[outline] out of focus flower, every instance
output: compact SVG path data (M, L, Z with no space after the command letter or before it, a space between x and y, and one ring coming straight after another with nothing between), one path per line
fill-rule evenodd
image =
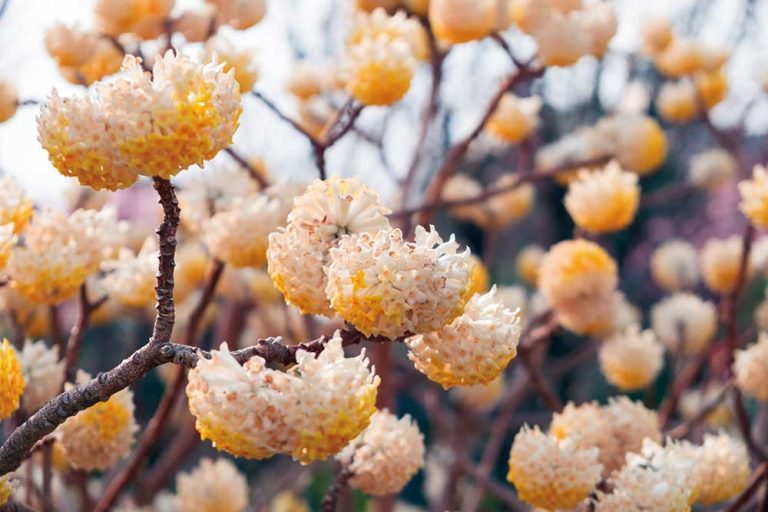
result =
M623 229L633 221L639 205L640 189L637 175L630 172L623 171L617 162L613 161L602 170L594 172L584 171L580 172L578 180L571 183L565 198L565 206L577 226L594 233L608 233Z
M485 293L489 290L490 284L490 276L488 270L480 259L473 255L471 255L472 264L472 268L470 276L470 295L481 294Z
M409 90L413 76L415 63L408 43L402 39L394 39L383 33L375 37L367 37L357 44L349 48L348 55L345 62L346 84L347 91L357 100L366 105L390 105L400 100Z
M593 45L590 35L580 29L579 23L572 17L557 16L550 18L545 22L533 28L531 34L538 44L538 55L542 63L546 66L554 66L565 67L574 64L583 56L589 54Z
M216 448L237 456L255 459L267 458L279 453L287 453L305 463L326 458L339 451L366 428L374 411L379 378L372 373L363 354L354 358L345 358L338 332L319 356L299 350L297 357L298 364L286 372L267 369L263 358L255 356L242 366L231 356L225 342L219 351L213 351L211 360L201 358L196 368L190 371L187 392L190 410L197 420L196 426L203 439L210 439Z
M18 234L26 227L33 213L33 205L31 200L25 192L11 176L5 175L0 178L0 225L13 224L13 233Z
M678 292L658 303L651 309L651 320L654 331L670 352L675 353L681 351L688 354L701 352L709 346L717 330L717 315L715 306L710 302L702 300L698 296L688 293Z
M410 350L408 356L413 361L416 368L430 379L441 384L444 388L477 384L485 384L496 378L516 355L520 332L518 312L509 310L496 298L495 288L486 294L473 296L467 303L464 309L464 313L452 322L433 333L411 337L405 341Z
M26 340L19 357L23 375L26 385L22 399L24 410L29 414L34 412L60 392L64 379L64 361L59 359L59 346L48 348L44 341L31 342Z
M526 246L521 249L517 256L515 264L518 275L529 285L535 286L539 278L539 273L546 251L540 246L531 244Z
M63 24L57 24L47 30L45 36L45 44L49 54L55 59L60 66L71 67L79 67L85 64L95 55L99 40L99 36L94 32L81 30L76 27L70 27Z
M142 307L154 303L155 299L155 289L158 264L158 252L155 238L148 238L137 255L129 249L121 248L117 259L104 261L101 268L107 273L102 282L105 289L112 298L129 307Z
M323 267L328 263L329 250L342 235L363 233L389 229L390 225L387 216L389 212L380 202L377 193L361 183L358 177L347 179L334 176L324 181L316 181L306 189L305 193L295 199L293 211L288 215L288 225L270 234L267 255L269 272L276 286L283 294L287 302L297 307L305 314L335 315L325 294L327 280Z
M223 71L227 73L232 70L239 87L241 93L246 93L252 90L259 77L259 72L254 53L252 50L242 49L235 46L232 42L221 37L217 36L207 41L205 48L204 61L213 63L220 62L224 66Z
M741 210L750 220L757 227L768 227L768 172L765 167L759 165L754 167L752 179L743 181L739 183L739 189L741 194L742 200L739 206Z
M408 18L404 12L400 11L391 16L382 8L377 8L371 13L360 12L355 15L353 27L347 41L350 46L361 43L366 38L376 38L382 34L394 40L402 39L410 46L412 55L421 60L426 59L429 55L429 49L426 35L422 26L414 19Z
M139 174L168 178L194 164L201 165L231 143L241 111L238 87L232 72L224 73L221 65L210 64L200 65L184 54L169 53L157 58L151 79L140 67L140 60L131 56L126 57L123 66L126 76L108 83L101 82L93 87L94 96L61 98L55 90L38 118L38 135L54 166L64 175L77 177L81 183L98 190L104 188L112 190L129 186L137 180Z
M124 54L105 38L99 38L95 41L92 56L77 67L60 65L59 70L63 78L69 82L78 85L89 86L96 82L120 71L122 62L124 58Z
M722 386L716 385L711 385L704 388L691 389L685 392L681 395L678 408L681 415L685 420L690 420L694 418L706 407L713 403L718 398L722 391ZM720 400L717 406L712 409L703 419L703 424L712 427L726 427L730 425L733 419L733 413L730 407L726 401Z
M711 192L717 189L734 176L735 176L738 168L738 163L731 153L723 149L709 149L696 154L691 158L688 177L689 181L695 185Z
M528 308L528 297L525 289L521 286L514 285L512 286L502 286L497 288L496 298L508 309L514 311L520 309L521 322L525 323L528 316L526 313Z
M768 334L761 333L756 343L745 349L736 351L733 366L736 386L742 391L761 400L768 400Z
M570 440L558 440L543 433L536 426L532 429L525 426L515 437L509 456L509 470L507 478L516 488L521 499L529 504L551 510L574 508L590 494L600 480L602 467L598 460L599 450L595 448L581 450L574 447Z
M310 60L304 60L299 62L291 68L290 74L285 88L298 99L304 101L308 100L320 94L327 87L327 76L328 70L324 69L315 62Z
M718 69L712 72L701 72L696 74L694 80L698 96L698 98L706 109L710 109L719 104L726 96L728 92L728 83L725 74L722 69Z
M5 505L9 500L13 494L17 485L15 481L11 481L9 475L5 475L0 478L0 506Z
M705 434L703 444L696 450L697 460L697 470L700 475L700 484L698 502L703 505L720 502L735 496L742 492L747 485L750 476L749 455L744 444L725 433L716 434Z
M186 10L175 20L173 28L184 36L188 43L201 43L206 41L211 35L213 29L215 29L215 23L214 19L216 15L215 9L209 4L206 4L200 8L193 10Z
M666 47L654 56L654 62L661 73L671 78L678 78L692 74L700 69L704 62L701 44L694 40L676 37L672 39Z
M598 58L602 58L607 51L610 43L617 30L617 22L612 2L602 1L591 4L583 3L584 8L579 10L571 15L575 18L580 30L589 35L590 41L588 53Z
M16 90L9 82L0 80L0 123L8 120L14 115L17 109L19 100Z
M665 291L672 292L693 288L698 283L699 277L697 251L691 244L683 240L668 240L661 245L652 253L650 264L651 275L655 283Z
M267 11L267 0L205 0L216 8L217 20L221 23L228 24L233 28L239 30L245 30L259 23L265 15Z
M276 495L272 500L269 507L268 512L311 512L306 502L298 496L292 491L283 491Z
M612 384L625 391L644 388L655 379L662 367L664 349L652 330L640 331L639 325L633 324L625 332L612 335L601 344L599 351L599 360L601 369L607 380Z
M180 473L176 480L176 506L179 511L192 512L207 512L211 511L226 512L244 512L248 506L249 487L245 476L239 472L235 465L227 459L219 458L215 460L205 458L200 461L199 465L188 473Z
M469 295L471 264L469 249L459 253L458 246L453 236L445 242L433 228L429 231L418 225L413 243L404 241L400 230L383 230L376 233L363 233L354 236L342 237L330 251L330 263L326 269L328 280L326 292L332 307L339 315L366 335L379 335L394 339L409 334L435 332L462 314Z
M407 415L399 419L386 409L375 412L371 417L369 426L337 455L337 459L353 474L349 481L351 487L367 494L378 496L399 493L412 477L424 464L424 439L416 423Z
M642 176L650 174L656 170L665 160L667 152L667 143L666 136L656 120L648 116L641 115L615 117L611 123L615 149L614 154L623 168L637 173Z
M483 188L478 182L464 174L454 174L446 183L442 191L442 199L449 202L466 200L478 197L483 192ZM474 204L452 206L448 209L456 219L472 221L478 223L485 223L488 214L481 203L472 203Z
M506 380L502 371L496 378L485 384L477 384L466 386L459 386L455 387L451 390L451 394L464 408L483 412L491 410L498 404L502 397L505 387Z
M741 236L735 235L724 239L711 238L707 241L700 254L699 264L704 282L711 291L722 294L732 292L736 286L741 272L743 245ZM753 269L748 261L744 273L748 277Z
M101 31L115 37L125 33L133 33L145 39L154 39L163 33L165 21L169 16L174 4L174 0L99 0L95 7L95 12L98 26Z
M665 18L654 18L646 21L642 26L644 52L649 55L653 56L664 50L672 41L674 36L671 22Z
M488 131L506 142L517 143L531 135L537 127L539 121L538 117L542 102L541 98L537 96L522 98L518 97L511 93L507 93L502 98L486 126Z
M0 421L9 418L18 409L21 397L25 389L26 385L20 360L16 351L6 338L0 344Z
M447 43L455 44L483 38L491 34L496 28L497 24L498 8L495 0L430 0L428 16L432 28L436 36Z
M401 3L407 7L412 12L421 16L427 16L429 7L430 0L401 0Z
M476 216L474 222L485 229L501 229L521 219L530 212L535 198L535 187L529 183L520 183L517 174L505 174L496 180L490 187L495 190L505 190L504 192L496 193L486 200L482 205L485 211L485 215Z
M66 457L72 467L88 471L109 469L127 455L134 441L134 436L138 428L134 416L133 392L126 388L111 396L107 401L98 403L69 418L57 429L56 434ZM87 382L91 377L80 371L77 380L80 384Z
M626 454L640 451L644 439L648 438L657 442L661 440L661 428L657 412L647 408L640 401L633 401L624 395L620 397L609 399L608 405L603 407L604 416L611 429L612 434L618 441L620 448L620 453ZM611 467L607 467L608 470L619 469L621 462Z
M14 225L10 224L3 225L0 225L0 269L4 269L10 257L12 249L16 244L18 240L17 236L13 234Z
M361 10L370 12L380 8L387 10L392 10L398 6L399 0L355 0L356 7Z
M689 81L683 80L676 83L668 82L663 85L660 90L656 102L656 107L661 117L668 121L681 124L689 122L695 118L699 112L699 101L695 85Z

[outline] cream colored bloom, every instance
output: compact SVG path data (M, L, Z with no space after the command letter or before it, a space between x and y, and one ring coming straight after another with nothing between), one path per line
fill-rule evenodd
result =
M518 312L507 309L501 301L495 297L495 288L483 295L475 295L467 302L463 314L437 331L429 334L419 335L406 339L406 343L410 351L408 356L414 363L416 369L425 374L429 379L439 383L445 388L478 384L487 384L498 376L516 355L521 330Z
M248 506L249 487L245 477L232 462L221 457L215 460L204 458L193 470L187 473L181 473L177 476L175 504L178 511L191 512L207 512L211 511L226 512L245 512Z
M365 233L341 238L336 246L330 249L330 263L326 268L328 279L326 294L334 311L366 335L380 335L392 339L411 334L436 331L462 314L470 292L470 276L472 267L469 250L458 253L459 245L452 236L445 242L432 227L429 232L419 225L415 232L415 242L405 242L400 230L383 230L376 233Z
M297 307L305 314L335 315L325 294L327 280L323 267L328 264L329 250L342 235L381 231L390 227L387 215L390 211L380 203L377 193L361 183L359 177L347 179L334 176L325 181L316 181L306 189L305 193L295 199L293 211L289 214L287 226L270 234L267 255L269 273L278 289L282 292L287 302Z
M30 414L34 412L60 392L64 379L64 361L59 359L59 346L48 348L45 342L41 340L34 343L27 339L19 356L26 387L22 399L23 406L26 412Z
M736 351L733 366L736 386L742 391L761 400L768 400L768 334L761 333L756 343L745 349Z
M250 50L237 47L231 41L227 40L220 36L217 36L208 40L205 46L204 61L214 63L219 62L223 64L225 73L233 70L235 80L238 82L240 93L246 93L252 90L259 77L259 71L254 52Z
M615 118L605 127L613 133L614 154L623 168L633 171L642 176L650 174L656 171L666 158L668 146L666 136L656 120L648 116L642 115L628 115Z
M517 143L531 135L537 128L539 121L538 115L542 105L542 100L538 95L525 98L518 97L511 93L507 93L502 98L486 126L489 132L506 142Z
M698 256L696 249L689 243L683 240L670 240L665 242L656 249L651 256L650 267L652 278L657 285L666 291L671 292L694 288L699 281Z
M475 218L475 223L486 229L502 229L526 216L532 208L535 198L535 187L529 183L517 184L520 178L514 174L505 174L496 180L490 187L496 190L507 190L504 192L495 194L489 198L481 205L485 209L484 215L480 215Z
M709 406L714 401L719 398L722 391L722 386L718 385L709 385L703 388L697 388L686 391L681 396L679 402L678 409L683 419L688 420L695 418L704 408ZM733 412L731 407L727 401L720 400L717 406L703 418L703 424L713 428L727 427L731 425L733 420Z
M109 296L117 300L124 305L131 307L143 307L155 302L155 287L159 253L156 240L148 237L141 249L137 254L126 248L121 248L116 259L108 260L102 264L102 269L107 273L103 279L102 283Z
M529 307L529 297L524 287L517 285L513 285L511 286L501 286L497 288L496 298L508 309L513 311L518 310L521 317L521 324L525 324L529 316L535 316L535 314L532 310L531 315L526 314Z
M698 296L688 293L678 292L653 306L651 313L651 322L654 331L670 352L675 353L681 351L688 354L701 352L707 348L716 334L717 326L717 314L715 306L710 302L702 300Z
M98 36L95 32L81 30L76 27L70 27L59 23L48 29L45 34L45 44L49 54L57 61L60 66L73 67L79 67L85 64L95 55L98 44Z
M661 73L671 78L678 78L692 74L700 69L704 63L703 47L698 41L680 37L674 37L665 48L654 56L654 62Z
M725 239L712 238L707 241L700 254L699 264L705 285L713 292L723 294L732 292L736 286L741 270L743 243L741 235L734 235ZM748 279L752 272L752 268L748 261L744 276Z
M93 96L63 98L54 90L38 119L38 137L55 167L64 175L77 177L81 184L97 189L116 189L130 186L142 175L168 178L195 164L201 165L231 143L241 111L239 91L232 72L224 73L221 65L212 64L200 65L184 54L169 53L156 59L152 78L141 69L138 58L126 56L123 66L126 76L111 82L100 82L93 87Z
M705 434L702 446L696 450L698 458L697 470L700 475L700 485L698 503L703 504L717 503L731 498L742 492L747 485L751 473L749 465L749 455L743 442L732 437L725 433L721 432L717 434Z
M608 471L619 469L623 461L620 456L629 453L634 453L640 451L643 441L647 438L657 442L661 442L661 427L658 415L656 411L645 407L641 401L633 401L624 395L619 397L610 398L607 405L602 408L605 420L610 427L612 434L618 442L620 455L618 459L614 458L611 463L606 462Z
M542 262L546 252L544 248L538 245L531 244L522 248L516 257L515 264L518 275L529 285L535 286L539 278L539 273Z
M578 180L571 183L565 198L565 206L577 226L591 232L600 234L618 231L628 226L634 219L639 205L640 189L638 182L638 176L634 173L623 171L617 162L613 161L602 170L594 172L580 171Z
M133 444L135 434L138 429L134 416L133 392L126 387L105 401L92 406L67 419L55 432L70 466L87 471L109 469L127 456ZM90 380L90 376L80 371L76 380L80 385Z
M25 228L33 214L33 205L31 200L25 192L11 176L8 175L0 177L0 225L13 224L13 233L18 234Z
M199 8L194 10L187 10L182 13L174 23L174 29L183 35L188 42L195 43L200 43L204 42L209 38L216 13L214 8L210 4L206 4Z
M505 389L506 380L503 372L490 382L483 384L476 384L468 386L459 386L455 387L451 390L451 394L455 400L459 402L461 406L467 409L483 412L489 411L495 407L501 400Z
M399 11L392 15L388 14L384 8L375 8L372 13L360 12L356 13L351 32L347 39L347 45L353 46L361 42L368 37L375 38L382 34L394 39L403 39L410 47L412 55L421 60L428 58L429 50L427 39L423 28L416 19L410 18L403 11Z
M155 39L164 32L164 21L169 18L175 0L99 0L94 9L96 15L97 25L100 30L113 36L118 36L124 33L133 33L145 39Z
M190 371L187 392L190 410L197 420L196 426L202 438L211 440L216 448L234 455L254 459L267 458L279 453L286 453L303 462L325 459L339 451L366 428L375 409L376 391L380 380L368 367L368 361L363 354L354 358L344 358L341 338L337 333L320 355L299 351L297 357L298 364L286 372L268 369L263 358L255 356L242 367L230 354L225 342L219 351L213 351L211 360L201 358L196 368Z
M16 89L8 82L0 79L0 123L9 120L15 113L18 107L19 98Z
M731 153L723 149L716 148L703 151L695 155L691 158L688 176L690 182L699 187L709 191L715 191L736 175L739 165Z
M472 264L472 268L470 276L470 281L469 290L470 295L483 294L489 291L490 285L490 275L488 270L482 261L476 255L471 255Z
M433 31L438 38L447 43L455 44L483 38L491 34L497 28L498 8L495 0L430 0L429 5L428 17Z
M768 172L765 167L759 165L754 168L751 180L747 180L739 182L739 189L741 194L742 200L739 206L741 210L750 220L757 227L768 227Z
M663 50L670 44L674 37L672 24L668 19L659 17L660 18L652 18L644 22L642 29L644 52L648 55L654 56Z
M547 509L573 509L590 494L600 480L602 467L598 460L599 451L597 448L577 449L571 440L558 440L543 433L536 426L532 429L526 426L515 436L509 458L509 470L507 478L516 488L521 499L529 504Z
M547 66L567 67L573 65L582 57L590 53L592 46L591 35L582 30L577 20L571 16L555 16L546 19L543 23L537 25L532 29L531 34L538 44L538 55L542 63Z
M408 42L400 38L395 39L385 34L380 34L375 37L366 37L360 42L349 48L344 70L347 92L364 105L390 105L400 100L409 90L414 73L415 61Z
M572 15L576 20L579 29L590 36L590 41L589 54L593 55L598 58L602 58L608 50L610 41L612 40L617 30L617 21L614 9L614 5L610 2L602 1L589 4L585 4L583 9L579 10Z
M216 8L218 22L230 25L233 28L239 30L245 30L255 25L261 21L266 14L267 10L267 0L206 0L206 2L212 5Z
M18 409L21 397L25 389L26 384L19 356L16 351L6 338L0 344L0 420L8 419Z
M413 476L424 465L424 439L416 423L407 415L399 419L386 409L375 412L371 417L369 426L335 457L353 474L349 482L351 487L371 495L378 496L399 493Z
M614 334L602 343L599 350L599 359L601 370L609 382L624 391L640 389L649 385L656 377L660 371L663 364L663 355L664 349L652 330L646 330L641 332L639 324L633 324L625 332Z
M699 114L699 101L697 91L695 85L690 81L683 80L676 83L670 82L665 83L661 88L657 97L656 103L656 107L661 117L670 122L683 124L691 121Z

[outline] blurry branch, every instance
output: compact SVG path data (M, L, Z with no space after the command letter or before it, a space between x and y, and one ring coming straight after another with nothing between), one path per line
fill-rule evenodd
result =
M25 100L20 100L17 102L17 106L34 106L42 104L43 102L39 100L35 99L23 99Z
M255 180L259 184L261 188L265 188L269 186L269 184L263 176L244 158L231 146L224 149L224 152L228 154L231 158L247 171L251 178Z
M756 493L765 479L768 472L768 463L763 463L755 469L746 488L742 492L725 510L725 512L737 512L742 510Z
M693 183L683 182L664 187L644 195L641 199L641 208L651 208L668 205L686 199L697 191L698 189Z
M678 402L681 396L693 383L707 359L707 354L698 354L691 360L680 374L675 376L670 394L664 399L659 408L659 417L662 428L666 425L677 408Z
M11 501L4 505L0 506L0 512L35 512L34 510L22 504Z
M734 356L735 351L738 347L737 328L737 310L739 299L746 283L750 256L755 230L751 222L748 222L743 235L741 256L736 284L733 291L725 298L724 319L727 328L726 345L727 355L726 362L727 366L726 371L728 375L731 375Z
M0 2L0 19L6 12L7 8L10 3L10 0L3 0L1 1Z
M481 473L480 468L473 465L466 459L460 459L459 462L462 471L473 479L476 487L492 495L504 504L507 510L514 512L523 512L528 509L520 500L517 495L509 486L499 483L492 478Z
M763 462L768 461L768 451L757 442L753 436L749 417L743 399L741 392L738 388L734 387L732 391L734 407L736 414L737 423L745 443L754 456Z
M563 406L556 394L549 388L541 372L541 362L535 360L534 354L538 347L540 345L549 339L560 326L552 313L548 312L549 313L541 316L541 325L531 329L527 336L522 341L518 349L518 356L529 377L529 383L531 387L542 399L548 408L555 412L562 412Z
M343 467L339 471L333 483L326 493L321 503L321 512L335 512L337 508L337 503L341 493L348 485L350 479L353 475L352 471L349 468Z
M79 355L80 348L92 314L107 300L108 296L103 296L94 302L89 301L86 282L80 286L78 305L78 314L74 325L71 329L66 346L64 372L64 382L73 382L75 379L77 359Z
M724 401L733 385L733 381L729 380L716 395L708 403L703 406L695 416L675 427L669 430L665 433L664 437L670 437L680 439L687 437L695 427L704 422L707 417Z
M59 310L58 305L52 304L48 306L48 316L51 339L52 339L54 346L59 347L60 353L63 352L65 340L62 331L59 315Z
M350 131L363 109L363 105L357 103L353 100L349 100L336 114L333 120L328 124L319 137L314 136L306 130L297 122L282 112L277 105L257 90L250 92L283 121L291 125L293 129L306 138L312 148L320 179L326 179L326 152Z

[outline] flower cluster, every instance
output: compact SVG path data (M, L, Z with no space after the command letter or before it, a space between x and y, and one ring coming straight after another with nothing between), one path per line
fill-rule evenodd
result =
M599 351L599 360L601 369L607 380L612 384L625 391L644 388L654 380L662 368L664 348L652 330L640 331L639 325L633 323L625 332L615 334L605 340L601 345Z
M681 240L668 240L661 245L652 253L650 264L651 275L655 283L664 290L668 292L682 291L694 288L699 281L698 260L698 254L695 248L688 242Z
M30 413L35 411L60 392L64 379L64 361L59 359L59 346L47 347L44 341L31 342L26 340L19 356L24 379L27 384L22 399L23 406L26 412Z
M26 383L23 375L21 362L16 351L10 344L6 338L0 344L0 385L0 419L8 419L18 409L21 397L24 391Z
M221 512L244 512L248 506L248 498L249 490L247 480L228 459L221 458L214 460L205 458L200 461L197 467L188 473L180 473L176 480L176 495L174 499L176 509L191 512L206 512L214 510Z
M735 378L735 383L740 390L761 400L768 400L768 350L768 334L762 333L756 343L746 349L736 351L733 367Z
M653 307L651 313L651 322L654 331L670 352L699 353L705 350L714 338L717 328L717 314L715 306L710 302L702 300L698 296L688 293L678 292L660 302Z
M472 203L464 205L459 204L450 208L451 213L458 219L467 220L485 229L502 229L524 218L531 210L535 196L535 189L531 184L521 181L519 177L514 174L505 174L489 185L489 190L493 192L487 199L479 200L483 193L483 187L473 179L461 174L456 174L448 180L442 192L442 199L449 201L463 201L468 200Z

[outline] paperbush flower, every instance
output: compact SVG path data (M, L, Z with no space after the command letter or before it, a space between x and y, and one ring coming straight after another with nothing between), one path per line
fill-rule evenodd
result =
M735 235L722 239L713 238L708 240L701 251L699 261L702 275L705 285L713 292L722 294L732 292L736 286L741 268L743 246L742 237L738 235ZM748 262L744 271L747 277L751 274L752 266Z
M248 483L244 475L240 473L234 464L228 460L221 458L214 460L205 458L200 461L197 467L188 473L181 473L177 476L175 504L179 511L198 512L216 511L221 512L244 512L248 506L248 498L249 490Z
M408 355L417 369L429 378L447 388L459 385L485 384L496 378L516 355L520 332L518 312L509 310L496 298L494 289L483 295L475 295L467 302L462 315L435 332L408 338L406 344L410 350Z
M394 40L401 39L409 44L412 55L423 60L429 56L428 42L422 26L414 19L408 18L404 12L400 11L391 16L382 8L377 8L370 13L362 12L356 13L353 26L347 41L348 45L353 46L370 37L374 39L383 34Z
M139 59L127 55L122 67L127 76L108 83L101 82L93 86L93 96L61 98L55 90L38 118L39 141L48 152L53 165L64 175L77 177L80 182L97 190L125 188L136 181L139 174L168 178L195 164L201 165L231 143L241 111L238 87L232 71L224 73L221 65L212 64L200 65L184 54L169 53L156 59L152 79L142 71Z
M217 18L220 23L225 23L238 30L245 30L259 23L266 14L267 10L267 0L206 0L206 2L212 5L216 8Z
M206 4L198 9L184 11L174 23L174 29L183 35L188 42L200 43L204 42L209 38L212 24L216 14L215 8L209 4Z
M602 408L605 420L609 426L612 434L618 442L620 456L612 458L610 463L606 461L608 472L619 469L624 462L622 458L624 454L639 452L645 438L658 442L661 440L661 428L657 412L647 408L640 401L633 401L625 396L609 399L608 404Z
M481 294L485 293L489 290L490 282L490 276L488 270L480 259L473 255L471 255L472 264L472 268L470 276L470 287L469 291L470 295Z
M155 302L155 291L159 252L157 248L157 241L153 238L148 238L144 243L141 249L137 254L126 248L120 248L117 259L107 260L101 265L106 274L102 281L103 286L110 296L126 306L133 307L144 307Z
M381 34L374 37L367 37L358 43L349 48L345 65L346 89L355 99L365 105L390 105L400 100L409 90L413 76L415 63L409 44L405 40L398 38L393 38L385 34Z
M665 160L667 153L667 141L666 136L656 120L650 117L642 115L627 115L615 118L606 128L613 132L614 154L623 168L637 173L642 176L654 172Z
M681 124L689 122L695 118L699 112L699 100L695 85L689 81L683 80L676 83L668 82L663 85L660 90L656 102L656 106L660 116L668 121Z
M471 260L469 250L459 253L457 244L453 236L445 242L432 227L429 232L419 225L415 232L415 242L405 242L400 230L383 230L376 233L365 233L341 238L336 247L330 249L330 263L326 269L328 280L326 292L332 307L341 317L366 335L379 335L394 339L409 334L437 331L463 313L470 291Z
M656 378L663 364L663 347L656 337L653 331L647 330L641 332L638 324L633 324L624 332L615 334L605 340L601 345L599 351L599 359L601 370L609 382L624 391L640 389L646 387Z
M447 181L442 191L441 196L444 201L459 201L477 197L483 192L483 188L478 182L464 174L453 174ZM474 203L474 204L451 206L449 209L450 213L457 219L471 221L477 223L482 223L486 221L487 214L482 203Z
M749 455L745 446L742 442L722 432L716 435L710 434L705 434L702 446L697 449L697 470L700 475L700 485L698 499L698 503L703 504L717 503L733 497L742 492L747 485L750 476Z
M505 174L495 181L491 186L494 190L509 189L504 192L495 194L484 202L485 215L477 217L475 221L478 225L486 229L501 229L525 217L531 210L535 197L535 188L529 183L524 183L512 188L512 184L518 183L519 177L513 174Z
M761 333L757 342L746 349L736 351L733 367L735 378L735 383L740 390L761 400L768 400L768 335Z
M703 151L695 155L691 158L688 177L690 182L699 187L709 191L715 191L736 175L739 165L735 158L728 151L716 148Z
M643 25L642 30L644 52L652 56L657 54L666 48L672 41L674 37L672 24L667 18L659 17L648 19Z
M451 391L452 395L464 408L482 412L488 411L494 408L500 401L503 395L505 388L506 380L503 372L488 383L454 387Z
M88 59L78 66L71 66L59 65L59 71L64 79L73 84L85 86L89 86L96 82L120 71L122 62L124 58L124 54L114 46L111 42L104 38L97 38L93 52Z
M327 280L323 267L328 264L329 250L342 235L377 231L389 228L388 209L381 204L376 193L361 183L359 177L347 179L334 176L325 181L318 180L307 188L305 193L295 199L294 208L288 217L288 224L269 235L269 247L267 253L268 269L277 289L282 292L287 302L297 307L305 314L335 315L325 294Z
M3 475L5 476L0 477L0 506L5 505L9 500L13 494L16 486L14 481L13 483L8 475Z
M0 178L0 225L13 224L13 233L18 234L25 228L33 214L33 205L31 200L24 191L11 176L5 175Z
M660 245L652 254L650 262L651 275L655 283L665 291L672 292L694 288L699 281L698 260L698 254L695 248L689 243L683 240L669 240Z
M713 339L717 329L717 315L715 306L710 302L702 300L694 294L678 292L658 303L651 309L651 320L654 331L670 352L698 353L706 349Z
M19 407L20 399L25 388L26 383L23 374L20 360L18 355L7 339L3 339L2 343L0 343L0 420L8 419Z
M84 65L95 55L99 39L98 35L90 31L86 31L80 30L76 27L69 27L63 24L56 24L47 30L45 36L45 45L48 52L57 62L60 66L71 67L78 67Z
M133 33L145 39L154 39L162 34L164 30L164 20L168 18L174 5L174 0L99 0L95 7L97 23L101 31L116 37L124 33Z
M722 387L718 385L710 385L703 388L690 389L681 395L678 408L681 415L685 420L690 420L694 418L706 407L712 403L721 393ZM727 427L733 422L733 412L729 404L725 401L721 401L712 411L705 416L702 423L710 427Z
M371 495L380 496L398 493L424 464L424 439L416 423L407 415L399 419L385 408L375 412L371 417L369 426L337 455L337 459L351 472L350 486Z
M704 108L711 109L722 101L726 96L728 92L728 83L725 74L721 68L711 72L700 72L695 75L694 80L698 97Z
M509 470L507 478L516 488L521 499L529 504L547 509L573 509L590 494L600 480L602 467L598 460L599 449L595 448L581 450L576 448L570 440L558 440L543 433L536 426L532 429L526 426L515 436L509 456Z
M364 354L354 358L345 358L338 332L319 356L299 350L296 366L285 372L267 369L263 358L255 356L242 367L230 354L226 344L212 354L212 360L201 358L196 368L190 371L187 392L190 410L197 420L196 426L202 438L211 440L217 449L237 456L255 459L267 458L279 453L287 453L304 463L325 459L339 451L366 428L373 413L379 379L368 367Z
M679 78L693 73L700 70L704 63L703 47L697 41L680 37L673 37L663 50L657 53L654 57L654 62L661 73L671 78Z
M11 254L11 252L18 240L17 236L13 234L13 224L6 224L4 225L0 225L0 269L5 267Z
M429 5L428 16L432 29L437 37L447 43L455 44L483 38L491 34L496 29L497 23L498 10L495 0L430 0Z
M739 189L741 194L742 200L739 206L741 210L750 220L757 227L768 227L768 172L765 167L759 165L754 168L751 180L746 180L739 183Z
M43 340L33 342L26 340L19 357L23 375L26 386L22 399L24 410L30 414L38 409L60 392L64 378L64 361L59 359L59 346L48 348Z
M55 432L70 466L87 471L110 469L129 453L138 427L134 417L133 392L126 388L111 396L107 401L98 403L67 419ZM83 372L79 372L77 380L79 384L85 383L91 378Z
M525 98L520 98L511 93L507 93L502 98L486 126L488 131L504 141L512 143L518 143L533 133L537 127L539 121L538 117L542 102L541 98L537 96Z
M607 233L620 230L628 226L634 219L639 205L640 189L637 175L622 170L617 162L612 162L602 170L595 172L583 171L579 173L579 179L570 184L565 200L565 206L577 226L595 233Z
M519 276L529 285L535 286L539 278L539 271L544 257L546 253L545 249L540 246L531 244L522 248L518 254L515 263L516 269Z
M245 50L237 48L233 43L219 36L207 40L204 57L205 61L214 63L219 62L223 63L225 73L233 71L235 80L238 82L240 93L246 93L252 90L259 77L259 72L255 57L254 52L250 50Z
M0 123L8 120L14 115L18 107L19 98L15 88L8 82L0 80Z

